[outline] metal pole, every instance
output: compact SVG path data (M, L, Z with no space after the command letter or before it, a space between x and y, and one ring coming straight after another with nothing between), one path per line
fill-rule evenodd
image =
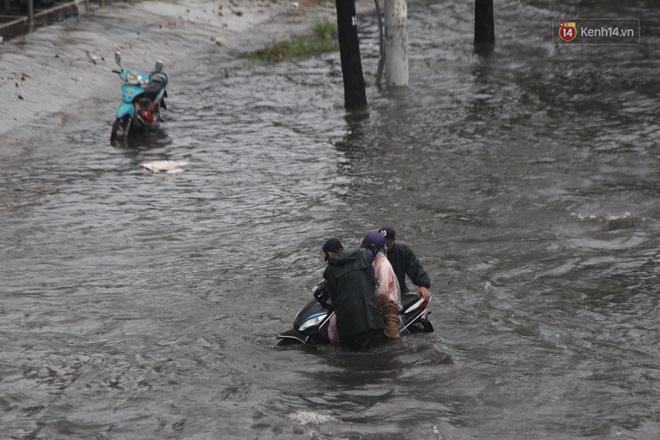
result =
M386 54L385 63L385 75L386 85L390 87L408 86L409 82L409 70L407 36L407 0L385 0L384 4L385 16L385 50Z
M28 32L31 32L30 33L34 31L34 0L28 0Z
M379 0L375 0L375 4L379 31L379 59L377 71L376 76L376 86L380 88L382 84L382 80L383 76L385 59L386 53L385 54L384 35L384 31L382 15L380 8Z

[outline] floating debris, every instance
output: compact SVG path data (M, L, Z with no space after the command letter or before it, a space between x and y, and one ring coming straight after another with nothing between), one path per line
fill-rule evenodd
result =
M143 162L139 164L139 166L148 170L153 173L157 173L164 172L168 174L180 174L184 171L182 167L188 166L188 161L159 160L158 160L157 161Z

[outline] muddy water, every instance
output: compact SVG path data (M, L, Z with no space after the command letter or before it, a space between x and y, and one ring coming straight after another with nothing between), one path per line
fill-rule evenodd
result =
M172 69L169 106L161 131L133 139L124 148L107 145L115 101L97 98L31 126L29 138L12 132L2 137L0 217L2 300L0 307L0 424L6 438L355 439L655 438L660 430L655 404L660 400L658 291L659 189L657 60L660 49L657 8L611 4L560 6L550 1L498 3L498 47L492 58L480 59L471 54L471 7L462 1L410 2L411 86L406 90L368 90L368 112L345 113L338 55L273 65L248 65L221 52L189 54L188 43L171 41L167 50L179 51L192 68L179 64ZM324 268L319 249L326 237L339 236L351 247L367 232L385 224L394 225L401 240L413 248L432 277L434 334L411 337L371 353L350 353L331 347L278 350L274 336L288 327ZM555 48L546 32L548 20L573 14L642 17L643 41L640 46ZM362 17L363 64L369 78L377 68L374 18ZM159 159L189 161L180 175L151 175L138 164Z

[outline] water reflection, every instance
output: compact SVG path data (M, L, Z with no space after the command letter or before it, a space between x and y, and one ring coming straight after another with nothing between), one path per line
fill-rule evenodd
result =
M164 149L173 143L164 128L159 127L153 130L145 130L132 132L129 137L125 141L117 143L116 147L137 151L145 151L157 149Z

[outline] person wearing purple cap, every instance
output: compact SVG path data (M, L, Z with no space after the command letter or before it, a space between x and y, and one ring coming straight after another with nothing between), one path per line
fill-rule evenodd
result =
M400 338L400 311L401 307L400 296L400 290L396 275L391 265L386 256L386 238L377 232L371 232L366 235L361 244L361 248L372 262L377 282L375 294L385 326L384 333L387 338L394 339Z
M376 283L374 269L369 259L359 250L345 250L338 239L333 238L326 241L322 249L326 260L328 264L323 274L328 289L330 294L336 318L336 326L339 344L344 347L355 350L368 348L371 342L382 334L385 327L375 295Z
M429 276L411 249L405 245L396 242L396 231L391 227L385 226L380 228L378 232L386 238L387 253L387 257L391 264L397 277L402 294L410 291L406 283L406 274L414 284L418 287L418 291L425 299L428 302L430 298L429 290L431 283Z

